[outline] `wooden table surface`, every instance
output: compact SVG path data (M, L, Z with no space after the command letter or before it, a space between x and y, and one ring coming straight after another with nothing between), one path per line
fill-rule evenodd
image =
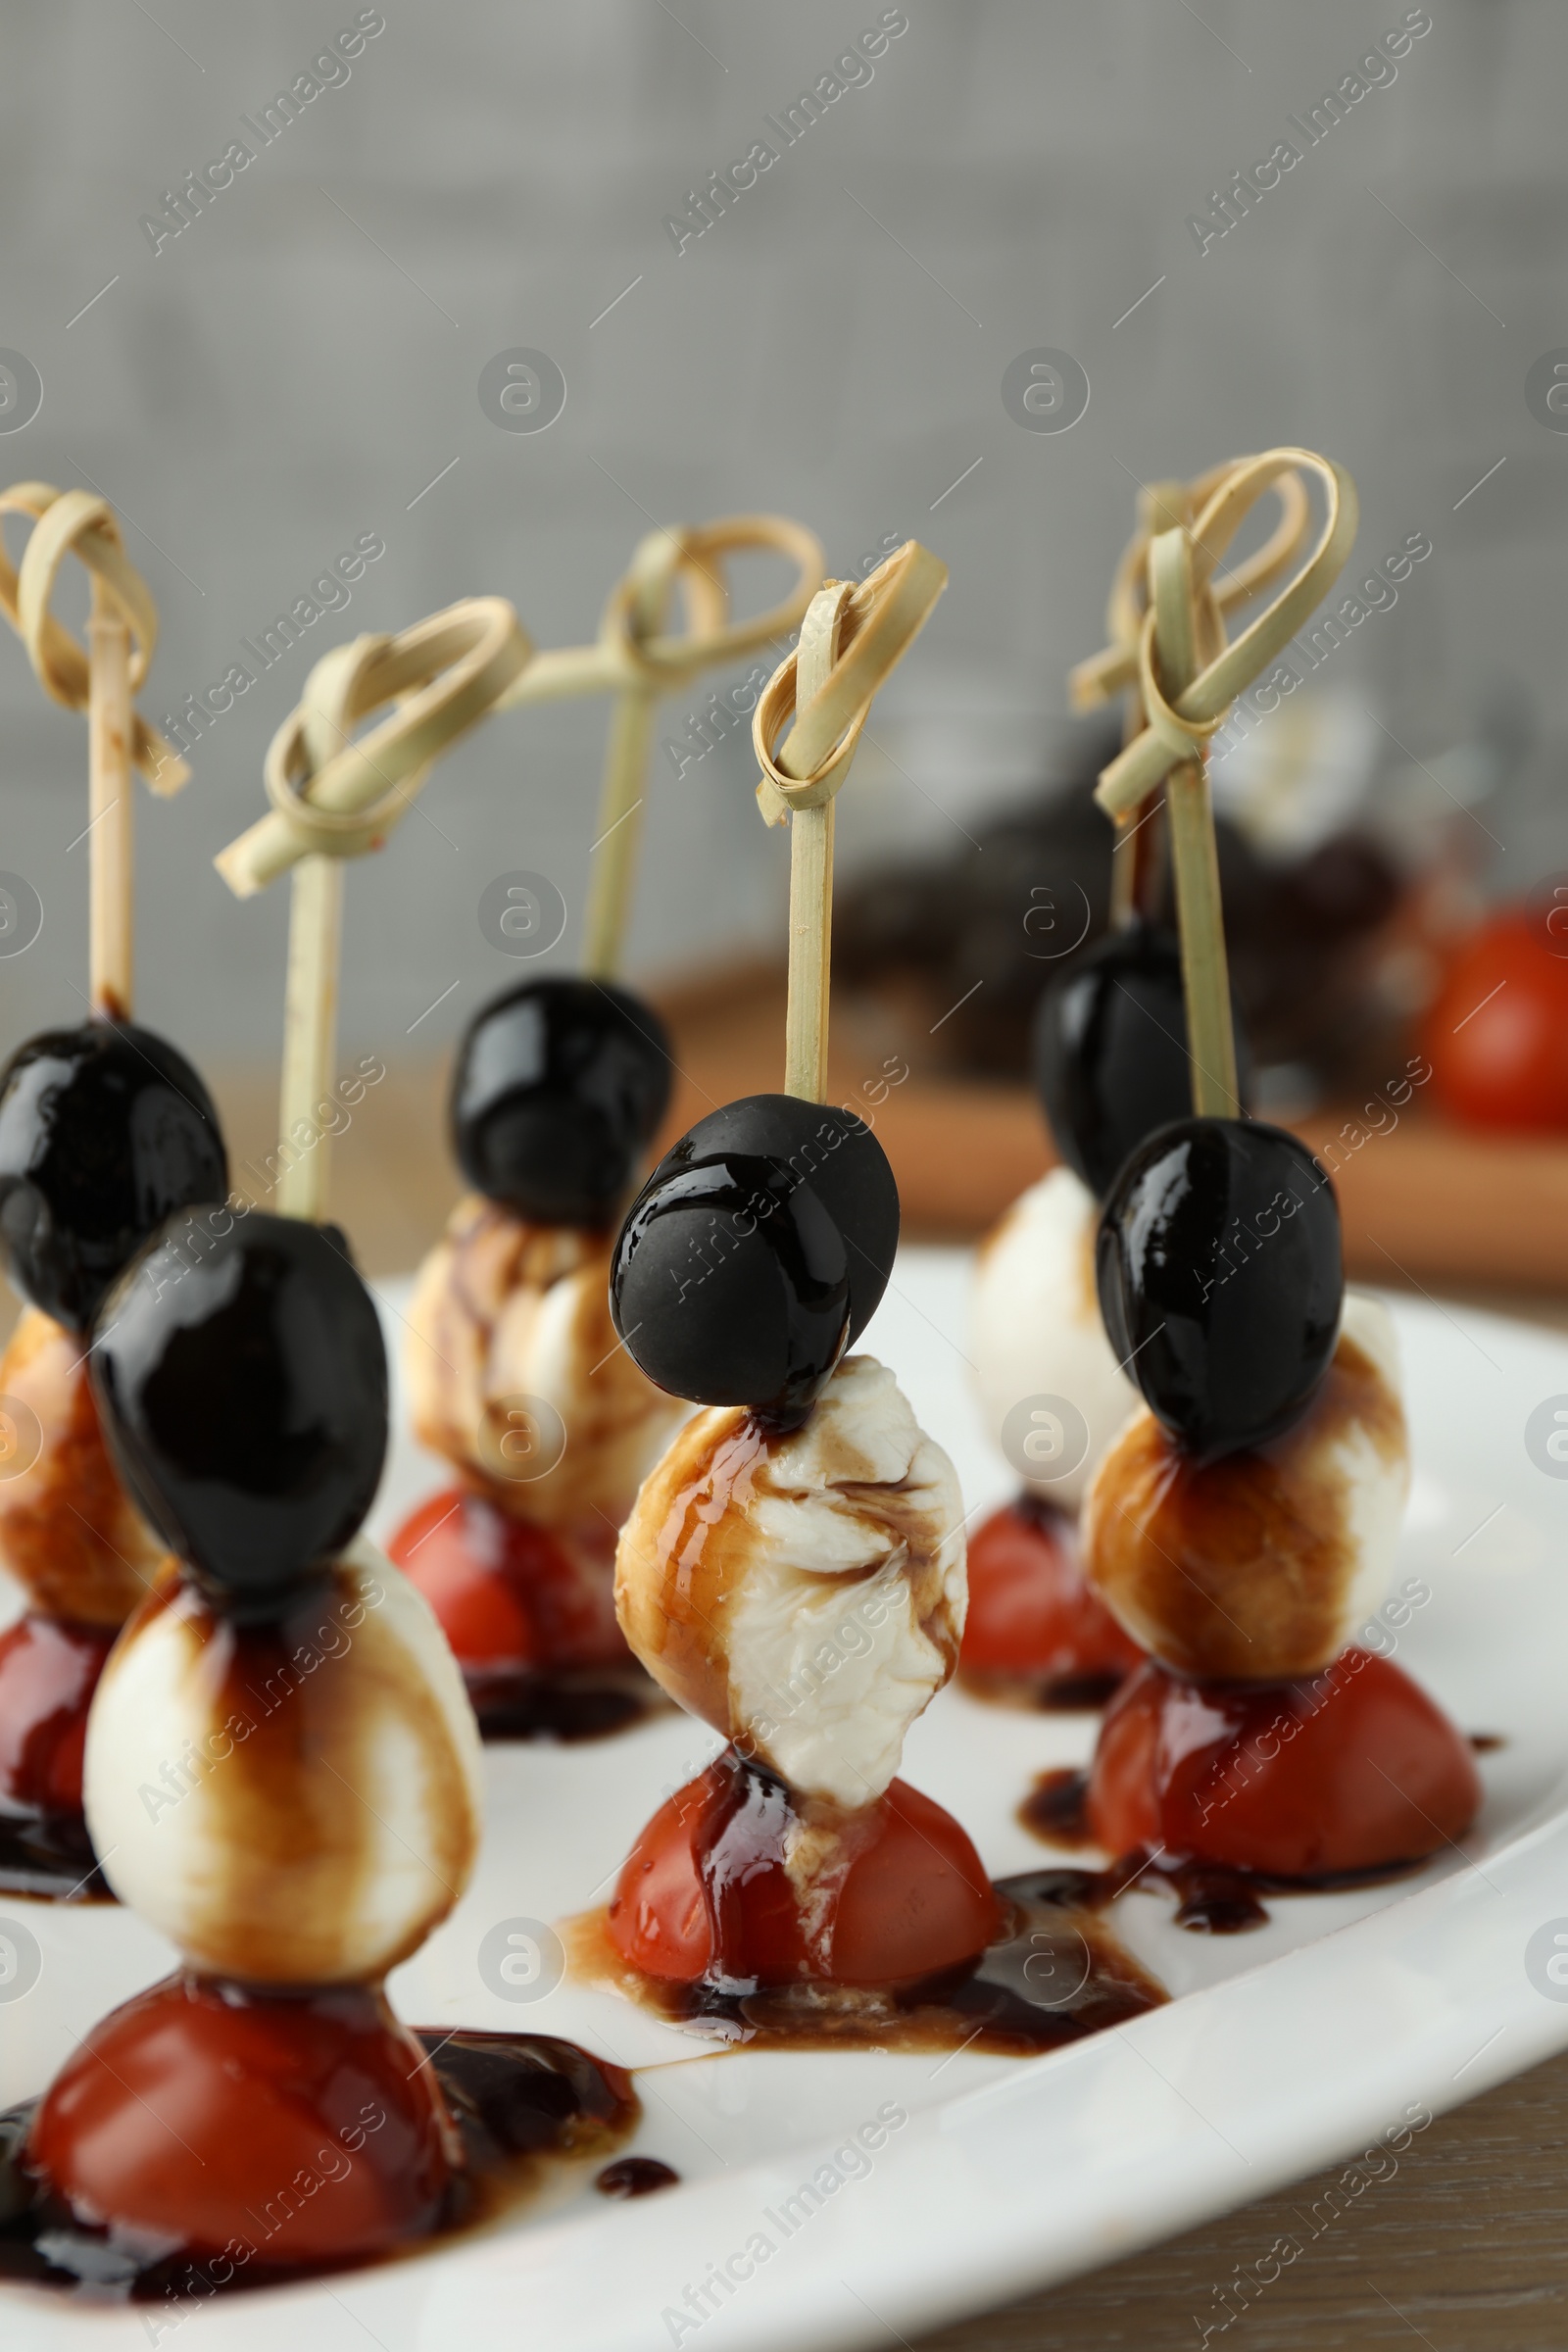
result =
M1568 2056L1561 2057L1438 2120L1404 2152L1396 2176L1372 2185L1339 2221L1308 2242L1300 2219L1340 2168L1132 2260L921 2340L921 2352L1023 2352L1057 2345L1083 2352L1194 2346L1208 2338L1257 2352L1424 2342L1435 2352L1561 2352L1568 2343ZM368 1095L334 1149L331 1207L370 1274L410 1270L435 1234L459 1189L444 1148L443 1072L433 1063L395 1068ZM677 1042L685 1073L673 1114L677 1131L711 1102L777 1082L743 1050L746 1021ZM998 1097L983 1098L962 1138L971 1165L993 1152L992 1189L1004 1200L1045 1164L1044 1145ZM276 1082L269 1072L208 1071L231 1143L238 1181L273 1148ZM1511 1291L1499 1283L1443 1281L1419 1233L1408 1249L1389 1223L1389 1248L1428 1287L1568 1328L1568 1292ZM1303 2251L1221 2335L1224 2284L1295 2230ZM928 1101L906 1114L907 1128L950 1162L953 1102L932 1111ZM946 1174L925 1231L956 1233L964 1221ZM1372 1142L1360 1157L1368 1168L1396 1149L1396 1136ZM1399 1269L1373 1257L1366 1270L1397 1288ZM1520 1271L1542 1262L1538 1250L1515 1240ZM846 1059L846 1091L862 1082L854 1054ZM1379 1214L1400 1213L1396 1181Z

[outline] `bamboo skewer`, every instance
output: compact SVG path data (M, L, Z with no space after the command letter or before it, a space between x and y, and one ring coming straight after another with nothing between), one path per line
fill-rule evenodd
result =
M1205 760L1207 742L1221 726L1235 697L1280 654L1337 578L1353 543L1357 517L1355 485L1343 467L1310 452L1287 447L1215 469L1187 488L1174 523L1169 520L1178 485L1161 484L1144 494L1139 532L1119 565L1108 612L1110 649L1074 669L1069 685L1076 708L1084 708L1136 681L1146 724L1102 773L1095 799L1118 826L1133 822L1161 784L1175 880L1195 1108L1200 1114L1236 1117L1240 1106L1215 840ZM1226 637L1226 612L1278 577L1298 557L1309 531L1308 476L1320 481L1326 510L1316 544L1290 583L1233 641ZM1223 553L1257 500L1270 488L1280 497L1281 518L1269 540L1214 585ZM1130 563L1136 553L1147 563L1147 592L1141 608Z
M780 516L741 515L698 529L650 533L610 599L595 645L514 656L497 644L473 645L470 692L475 716L598 691L612 691L624 705L635 695L646 707L612 733L598 841L605 846L624 831L632 838L612 854L608 878L593 919L596 957L616 956L636 847L635 816L627 813L640 795L627 781L644 776L657 698L796 628L821 573L821 546L813 534ZM346 817L373 808L375 847L380 845L427 775L432 756L422 757L401 713L327 764L311 787L311 806ZM277 878L313 847L306 827L295 822L291 795L270 788L273 808L222 853L218 867L238 897L249 897ZM728 598L718 566L727 554L747 551L781 553L797 564L797 583L783 603L753 618L727 621ZM658 635L677 573L686 591L695 626L686 634ZM432 633L505 600L480 598L432 617L419 628ZM399 638L411 677L433 657L434 647L410 631ZM390 758L401 794L386 791ZM390 681L386 698L408 690Z
M1103 771L1095 797L1113 818L1138 805L1192 749L1214 732L1236 697L1281 653L1338 577L1353 544L1358 513L1354 483L1343 467L1308 451L1285 448L1235 464L1208 497L1188 533L1193 549L1194 591L1207 619L1199 638L1218 648L1175 700L1168 704L1151 679L1147 651L1153 615L1147 612L1137 649L1118 648L1074 672L1074 696L1121 685L1136 671L1140 679L1151 723ZM1296 577L1234 640L1226 641L1223 613L1238 596L1214 588L1213 575L1226 548L1263 491L1293 470L1316 475L1325 491L1326 514L1317 544ZM1248 565L1238 565L1236 578L1248 577ZM1255 573L1259 556L1250 560Z
M556 697L561 692L604 688L614 694L585 910L583 965L589 977L612 979L618 972L640 847L654 728L662 695L797 626L821 573L822 551L813 534L777 516L740 516L696 530L658 530L643 539L607 607L597 648L539 655L503 698L502 709ZM722 564L727 554L763 548L792 558L798 567L795 588L779 606L750 620L734 624ZM683 635L661 636L677 580L686 588L689 626Z
M278 1213L319 1224L325 1216L328 1171L324 1132L316 1123L332 1084L339 984L344 874L342 858L318 853L299 861L292 876L279 1118L280 1147L297 1154L283 1166L277 1189Z
M443 752L490 712L496 698L526 663L530 648L510 603L496 597L458 605L394 637L367 635L326 653L309 674L303 701L273 736L263 771L274 814L229 845L216 862L238 897L250 896L276 872L293 868L279 1112L279 1150L285 1156L277 1194L280 1212L319 1223L325 1214L329 1173L326 1130L318 1121L332 1085L341 951L344 859L378 847ZM355 725L390 702L396 707L368 735L355 739Z
M918 543L910 540L859 584L827 581L813 598L803 622L799 647L775 671L758 704L753 725L753 745L764 774L756 792L765 822L792 826L788 1011L786 1023L786 1092L806 1100L822 1101L826 1087L834 799L846 780L875 694L922 626L947 581L946 565ZM793 723L776 752L773 748L793 712Z
M134 871L132 769L140 768L152 790L167 797L189 779L184 761L134 710L133 696L143 681L157 642L157 615L151 593L123 553L117 518L105 500L93 493L31 481L0 493L0 514L23 514L34 524L19 568L13 568L0 540L0 608L22 639L37 678L54 701L86 711L88 724L89 1001L94 1016L128 1021L133 1004ZM90 573L91 597L85 651L54 615L50 601L66 555L74 555Z
M322 659L325 663L352 652L353 668L342 673L349 697L334 731L320 745L319 765L306 758L305 729L319 662L307 685L307 698L275 734L263 769L271 810L226 847L214 861L235 896L249 899L314 852L353 857L381 846L439 758L458 738L495 707L497 698L526 665L530 649L511 605L502 597L462 601L393 637L364 637ZM390 702L394 711L358 740L350 733L357 720Z
M133 996L133 807L131 795L130 629L101 578L94 577L87 634L89 676L89 999L94 1013L113 1020L129 1020Z
M795 630L822 575L823 552L816 534L787 518L768 514L743 514L681 530L660 530L643 540L629 571L610 597L595 645L540 651L496 707L504 710L594 692L622 690L640 675L671 692L706 669L722 665ZM779 554L797 564L797 583L778 605L749 620L726 620L729 600L717 566L729 554L760 551ZM660 608L640 633L630 608L662 562L680 572L700 608L688 634L658 634L663 615Z
M641 684L620 690L612 708L599 815L600 831L591 853L589 882L584 917L583 969L592 978L612 979L618 971L642 834L641 821L658 703L658 694Z
M1165 778L1165 800L1177 905L1194 1108L1199 1115L1238 1117L1240 1102L1216 849L1206 767L1200 746L1197 757L1180 761ZM1153 640L1160 661L1160 685L1168 701L1176 699L1191 683L1199 667L1191 543L1184 526L1155 537L1150 550Z
M281 1144L295 1155L285 1166L278 1197L286 1213L318 1220L325 1212L327 1163L316 1116L332 1082L342 914L341 859L381 847L449 744L492 711L597 688L615 692L585 928L589 974L607 978L617 968L638 847L638 824L658 699L671 687L796 625L820 570L821 550L813 535L780 518L740 516L700 531L657 532L645 539L608 604L598 645L537 658L505 599L470 599L392 638L366 637L326 654L311 673L304 700L272 741L264 770L271 810L225 849L215 862L237 897L251 896L293 869L280 1114ZM797 585L783 604L754 618L734 623L719 564L725 554L752 548L787 554L798 565ZM690 628L686 635L661 636L676 580L685 587ZM354 724L387 703L392 714L356 741Z
M799 808L792 814L785 1092L818 1102L825 1098L829 978L831 959L831 912L836 796L819 806ZM827 583L812 600L803 623L797 653L797 694L803 704L810 702L827 683L837 654L845 607L851 592L849 582Z
M1152 792L1142 805L1114 821L1108 918L1111 930L1126 928L1151 906L1159 860L1159 798ZM1147 590L1147 548L1153 532L1191 521L1189 487L1176 479L1140 485L1137 502L1137 528L1132 548L1140 552L1137 573L1127 573L1125 557L1113 582L1107 610L1107 631L1114 640L1125 635L1135 646L1145 608L1139 592ZM1123 749L1130 745L1148 721L1135 679L1123 689Z

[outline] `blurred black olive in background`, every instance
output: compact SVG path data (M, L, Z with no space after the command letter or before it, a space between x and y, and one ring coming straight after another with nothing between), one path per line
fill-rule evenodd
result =
M1034 1009L1046 985L1102 936L1108 923L1113 832L1092 798L1097 775L1119 746L1119 731L1099 724L1077 731L1062 761L1042 782L1037 801L974 825L972 846L889 866L842 886L834 915L835 979L845 989L876 998L902 1033L900 1044L917 1067L998 1079L1026 1079ZM1402 898L1399 875L1380 844L1360 831L1341 831L1293 863L1264 862L1237 826L1220 817L1216 826L1232 982L1267 1102L1269 1071L1288 1064L1291 1091L1327 1095L1377 1076L1404 1026L1374 985L1374 965ZM1168 879L1155 897L1154 918L1175 925Z

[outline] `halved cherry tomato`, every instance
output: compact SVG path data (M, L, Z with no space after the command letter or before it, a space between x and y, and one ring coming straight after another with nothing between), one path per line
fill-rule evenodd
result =
M960 1667L979 1675L1022 1678L1054 1686L1111 1684L1137 1668L1145 1655L1084 1580L1072 1521L1022 1499L992 1514L971 1539L968 1550L968 1614L960 1653Z
M73 1625L41 1614L28 1614L0 1635L0 1809L42 1815L79 1816L82 1808L82 1772L87 1716L94 1690L116 1636L110 1630Z
M676 1982L741 1982L774 1986L807 1980L860 1986L898 1986L955 1968L977 1956L1001 1931L1001 1907L970 1840L951 1814L899 1780L865 1813L850 1816L847 1835L852 1860L828 1894L825 1919L812 1918L809 1942L783 1858L790 1800L780 1783L751 1769L730 1749L653 1815L622 1870L609 1913L610 1937L625 1960L646 1975Z
M1482 1789L1469 1745L1437 1705L1395 1663L1353 1647L1312 1681L1272 1685L1196 1683L1151 1661L1123 1688L1105 1715L1091 1771L1088 1816L1096 1841L1116 1856L1142 1848L1289 1879L1332 1877L1412 1862L1464 1836L1480 1806Z
M461 1665L470 1668L570 1668L625 1663L629 1654L613 1616L613 1534L548 1531L505 1513L485 1497L459 1488L436 1493L405 1520L387 1545L389 1555L429 1601Z
M1467 1124L1520 1132L1568 1132L1568 903L1545 909L1519 906L1498 911L1466 943L1426 1019L1423 1043L1433 1068L1434 1099L1453 1117Z
M452 2178L451 2130L434 2078L412 2034L395 2020L378 1988L358 1985L267 1997L184 1974L153 1985L97 2023L74 2049L36 2110L25 2157L79 2219L204 2259L227 2255L232 2268L252 2271L373 2257L438 2226Z

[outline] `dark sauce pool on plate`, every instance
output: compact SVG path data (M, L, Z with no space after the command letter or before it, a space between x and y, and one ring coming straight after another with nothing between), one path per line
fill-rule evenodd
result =
M1070 1870L1056 1874L1073 1885L1075 1901L1094 1916L1135 1886L1156 1880L1170 1886L1178 1898L1175 1924L1193 1933L1226 1935L1248 1932L1267 1924L1269 1914L1260 1896L1333 1892L1390 1883L1424 1867L1429 1857L1368 1871L1287 1879L1230 1866L1140 1849L1098 1871ZM1070 1766L1042 1773L1017 1812L1020 1823L1049 1843L1071 1847L1096 1843L1087 1819L1089 1774Z
M1123 1949L1108 1928L1079 1898L1081 1873L1044 1870L995 1882L1006 1927L974 1964L896 1989L853 1987L808 1981L781 1987L653 1979L627 1966L609 1939L604 1910L579 1916L568 1931L568 1947L578 1976L612 1987L649 2010L709 2039L752 2049L851 2049L950 2052L962 2048L1018 2058L1038 2055L1122 2023L1165 2002L1165 1991Z

